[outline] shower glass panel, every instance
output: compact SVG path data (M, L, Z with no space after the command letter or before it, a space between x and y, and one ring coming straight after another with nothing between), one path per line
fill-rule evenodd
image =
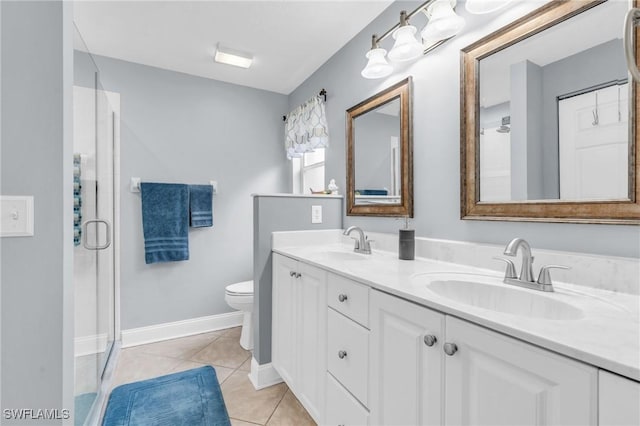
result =
M75 81L73 97L74 105L74 247L75 361L75 425L85 424L90 413L97 408L102 379L114 342L115 328L114 299L115 279L115 247L113 243L115 210L114 159L116 116L109 94L102 87L98 68L76 28L74 60Z

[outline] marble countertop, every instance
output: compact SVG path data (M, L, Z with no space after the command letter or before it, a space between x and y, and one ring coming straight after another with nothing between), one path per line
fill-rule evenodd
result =
M420 274L441 273L462 273L496 277L498 283L502 276L494 271L422 258L411 261L399 260L396 253L374 250L372 255L351 256L342 254L353 253L353 244L338 243L318 244L317 240L312 246L306 244L286 246L274 245L274 252L305 262L435 310L458 317L612 372L640 381L640 300L638 296L564 283L554 283L555 292L542 295L569 304L582 311L583 315L580 319L549 320L499 312L456 302L432 292L425 283L412 278ZM536 291L521 289L526 292Z

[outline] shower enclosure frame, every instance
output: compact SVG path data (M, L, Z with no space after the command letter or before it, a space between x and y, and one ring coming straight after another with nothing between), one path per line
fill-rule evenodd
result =
M96 90L96 112L94 125L98 127L98 121L105 118L98 115L98 96L104 96L105 104L108 108L107 122L111 127L107 134L111 137L104 142L111 143L111 157L108 164L111 165L111 171L106 173L112 181L112 210L111 243L113 252L112 271L112 281L108 283L114 287L108 288L113 302L109 300L107 309L111 310L109 317L109 327L113 327L113 340L104 352L103 362L98 365L97 373L98 381L95 391L97 394L83 424L88 425L98 424L103 414L119 354L121 334L120 315L120 286L121 266L120 255L121 251L120 242L120 206L121 183L120 174L120 93L105 90L98 84L99 78L96 72L96 83L94 88L88 88L74 86L74 91L78 87L82 90ZM98 256L96 258L96 272L100 273ZM101 290L96 280L96 298ZM99 143L96 133L96 156L98 152L97 144ZM96 171L96 182L98 182L98 172ZM98 199L98 188L96 194L96 203ZM77 315L77 310L74 314L74 321ZM75 351L73 359L77 358ZM95 216L99 216L98 209ZM98 311L93 313L97 315Z

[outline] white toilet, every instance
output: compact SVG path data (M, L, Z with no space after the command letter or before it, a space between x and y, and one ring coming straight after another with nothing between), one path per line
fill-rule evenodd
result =
M243 311L243 322L240 340L240 345L245 349L250 351L253 347L252 317L253 303L253 297L254 289L252 280L232 284L226 287L225 294L225 300L230 307L238 310Z

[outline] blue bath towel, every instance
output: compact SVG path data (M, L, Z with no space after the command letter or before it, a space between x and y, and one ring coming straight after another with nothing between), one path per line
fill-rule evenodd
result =
M213 213L213 189L212 185L189 185L190 199L189 214L190 212L190 227L212 227L213 223L212 219Z
M189 190L187 185L181 184L147 183L141 183L142 213L145 248L145 260L147 264L162 262L188 260L189 256L188 242Z

